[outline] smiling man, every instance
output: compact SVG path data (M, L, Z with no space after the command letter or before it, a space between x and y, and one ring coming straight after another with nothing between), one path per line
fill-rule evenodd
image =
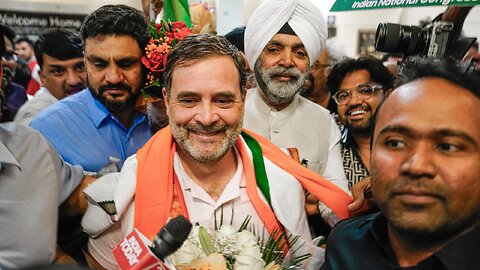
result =
M86 87L86 77L85 66L83 56L83 42L77 34L67 30L56 29L42 35L35 44L35 53L38 64L40 67L40 79L42 83L42 87L36 92L34 97L25 103L19 110L14 119L17 122L28 125L35 116L41 111L50 105L57 101L81 91Z
M480 125L480 81L474 75L462 73L464 69L454 60L417 58L403 65L399 78L401 86L396 88L377 111L371 158L371 181L373 196L382 212L340 222L334 229L327 244L326 269L464 269L476 269L480 263L480 218Z
M342 151L343 165L349 184L349 189L362 179L369 176L370 164L370 143L373 127L373 117L379 104L385 99L387 95L393 88L393 77L384 66L382 62L372 57L361 57L357 59L346 59L334 66L328 77L327 85L333 99L337 105L338 116L340 121L343 125L342 132Z
M305 166L318 173L345 190L349 189L342 166L340 151L340 133L328 110L299 95L309 74L310 68L318 57L325 46L327 34L326 24L320 11L310 0L301 1L287 0L269 0L262 3L251 16L245 30L245 53L251 67L253 67L258 87L249 90L246 99L246 111L244 121L244 126L266 138L279 147L284 148L297 148L300 159Z
M167 61L163 94L171 126L161 130L134 155L126 161L120 173L107 175L100 179L85 190L90 204L82 223L86 232L90 234L89 249L92 255L104 268L111 269L117 267L110 250L135 228L150 238L154 237L169 218L182 214L188 217L193 224L197 223L209 229L228 220L235 227L239 227L247 216L251 217L250 226L257 229L260 235L272 234L278 228L301 237L298 254L309 253L313 256L306 261L303 269L318 269L323 260L323 249L313 246L306 218L304 188L313 193L341 219L349 215L346 206L351 198L339 188L292 160L279 149L260 136L242 129L245 102L246 64L241 53L224 38L212 35L193 35L184 38L170 53ZM107 212L100 206L105 200L113 202L115 211ZM262 269L264 265L260 261L254 269Z

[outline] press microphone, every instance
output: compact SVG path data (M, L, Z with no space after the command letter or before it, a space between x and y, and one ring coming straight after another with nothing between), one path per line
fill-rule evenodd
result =
M162 228L155 238L152 245L150 247L150 241L136 229L123 240L112 250L120 269L124 270L151 269L175 269L164 259L168 256L176 251L184 242L190 233L192 225L182 214L168 221L166 225Z
M188 219L182 215L179 215L168 222L160 231L154 239L151 248L152 252L160 259L162 260L180 248L183 243L187 238L190 233L192 227L192 223Z

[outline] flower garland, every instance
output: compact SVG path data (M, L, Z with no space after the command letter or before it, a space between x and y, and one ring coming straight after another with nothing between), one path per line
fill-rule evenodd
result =
M165 71L168 54L183 38L193 33L186 25L184 22L169 22L162 20L161 23L156 23L152 22L149 28L150 35L151 37L145 49L145 55L141 58L142 63L147 69L147 79L144 88L141 90L145 99L147 94L156 97L162 97L163 77L163 72Z

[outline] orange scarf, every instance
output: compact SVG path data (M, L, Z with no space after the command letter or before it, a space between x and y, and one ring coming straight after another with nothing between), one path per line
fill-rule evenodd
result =
M135 227L149 238L153 238L164 225L173 213L172 205L178 205L178 197L184 198L179 186L174 189L175 175L173 167L173 161L176 150L176 144L171 134L170 128L166 127L154 135L137 153L137 176L135 196ZM349 213L346 207L351 201L351 197L342 190L319 175L295 162L282 151L266 139L252 132L244 130L258 141L265 157L294 177L310 192L331 209L341 219L349 217ZM247 193L251 202L270 235L278 228L282 228L271 208L261 197L258 192L254 169L244 142L238 137L236 144L243 162L246 179ZM183 212L187 212L186 207L181 207Z

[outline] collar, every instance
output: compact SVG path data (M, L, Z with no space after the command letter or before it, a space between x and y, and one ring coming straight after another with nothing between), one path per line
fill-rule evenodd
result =
M477 225L474 229L452 241L440 250L436 252L431 256L418 263L417 266L422 266L427 267L432 265L437 266L439 262L443 267L442 269L452 270L457 269L476 269L478 266L478 250L480 250L480 225ZM372 225L370 230L378 244L380 245L390 260L398 264L395 254L392 248L388 237L387 220L380 212L373 217ZM372 219L366 220L364 221L367 222ZM430 268L421 268L425 270Z
M263 91L258 87L247 91L251 92L252 98L255 106L261 113L269 117L273 117L279 120L285 119L292 115L296 110L300 102L299 94L296 94L290 104L282 110L278 111L274 108L270 107L264 100L261 95L262 95L261 91Z
M0 171L2 170L3 164L8 164L16 166L20 169L21 169L21 167L19 163L12 153L9 150L3 143L0 139Z
M237 198L241 196L240 189L242 188L246 188L246 180L243 174L243 163L240 154L235 146L233 146L237 161L237 165L236 170L234 174L229 181L224 190L217 201L218 202L214 202L199 185L187 174L178 154L179 152L175 153L174 162L174 169L177 174L179 181L181 186L184 191L190 191L193 197L219 206L227 202Z
M35 94L34 97L39 97L39 96L52 102L52 103L58 101L58 99L50 93L50 91L46 88L42 86Z
M480 249L480 225L477 225L473 230L463 235L456 239L451 242L441 250L434 254L443 264L447 269L474 269L478 268L479 262L478 253Z
M86 104L90 114L90 116L93 121L96 128L98 128L110 118L111 119L126 130L127 130L111 112L107 109L103 103L99 101L96 97L95 98L89 89L85 89L84 100ZM130 128L131 130L146 119L146 115L143 114L137 111L134 111L134 118L133 123Z
M344 146L349 147L355 149L357 149L357 147L356 143L351 134L345 126L342 126L340 131L341 133L341 141Z
M111 118L115 118L111 113L97 98L93 96L90 89L86 89L84 100L88 108L90 115L90 116L93 121L96 128L100 128L98 127L104 122L106 118L110 117Z

